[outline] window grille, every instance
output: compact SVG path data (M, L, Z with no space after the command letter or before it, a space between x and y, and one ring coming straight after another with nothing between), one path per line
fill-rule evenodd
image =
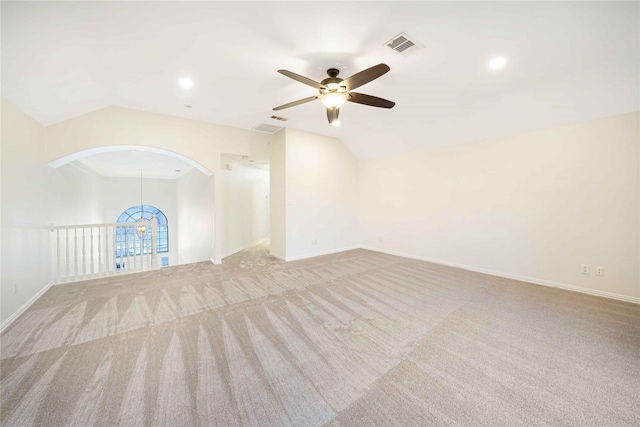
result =
M168 224L167 219L163 212L154 206L146 205L137 205L129 208L122 213L117 220L118 223L132 223L131 227L118 227L116 231L116 257L121 257L121 249L123 252L122 256L127 256L126 250L130 256L146 254L151 244L151 238L149 233L141 237L138 234L133 223L141 219L147 221L151 221L155 213L158 226L158 234L156 240L156 249L157 253L164 253L168 252Z

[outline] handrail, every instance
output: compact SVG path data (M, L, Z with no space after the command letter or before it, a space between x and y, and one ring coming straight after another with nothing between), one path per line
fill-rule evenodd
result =
M93 224L69 225L57 225L51 224L50 227L51 232L53 232L57 229L85 228L111 226L109 227L118 226L134 226L138 224L152 225L152 221L137 221L135 222L125 222L115 223Z

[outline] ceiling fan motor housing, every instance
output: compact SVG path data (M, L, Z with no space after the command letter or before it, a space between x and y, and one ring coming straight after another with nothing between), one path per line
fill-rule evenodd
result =
M322 80L321 84L320 93L325 94L335 92L339 92L341 93L346 92L346 87L340 84L344 79L337 77L340 71L334 68L332 68L327 70L328 78Z
M340 72L340 70L335 68L331 68L327 70L327 74L332 78L334 78L338 76Z

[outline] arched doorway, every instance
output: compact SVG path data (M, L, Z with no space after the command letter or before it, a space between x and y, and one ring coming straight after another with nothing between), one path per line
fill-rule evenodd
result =
M158 250L164 265L176 265L215 259L214 192L214 175L209 169L183 155L166 150L149 147L126 145L128 146L113 146L90 149L72 154L47 164L51 167L60 171L79 166L90 169L98 174L102 180L100 208L102 213L99 217L101 222L106 223L120 222L121 217L132 209L138 211L136 219L140 217L140 206L153 206L154 210L162 211L164 218L171 218L170 222L163 223L159 217L159 234L158 245L165 245L167 249L164 254ZM172 243L170 248L168 238L172 234ZM122 163L114 166L108 166L113 163ZM129 239L132 244L137 240ZM162 168L170 170L162 172Z

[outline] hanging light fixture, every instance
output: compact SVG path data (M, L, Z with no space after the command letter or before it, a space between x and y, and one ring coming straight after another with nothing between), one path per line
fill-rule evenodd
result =
M147 231L147 225L141 223L145 221L143 213L144 213L142 195L143 197L142 176L142 169L140 172L140 193L141 197L140 208L141 208L140 213L140 218L135 222L139 223L135 227L136 232L140 238L144 237Z

